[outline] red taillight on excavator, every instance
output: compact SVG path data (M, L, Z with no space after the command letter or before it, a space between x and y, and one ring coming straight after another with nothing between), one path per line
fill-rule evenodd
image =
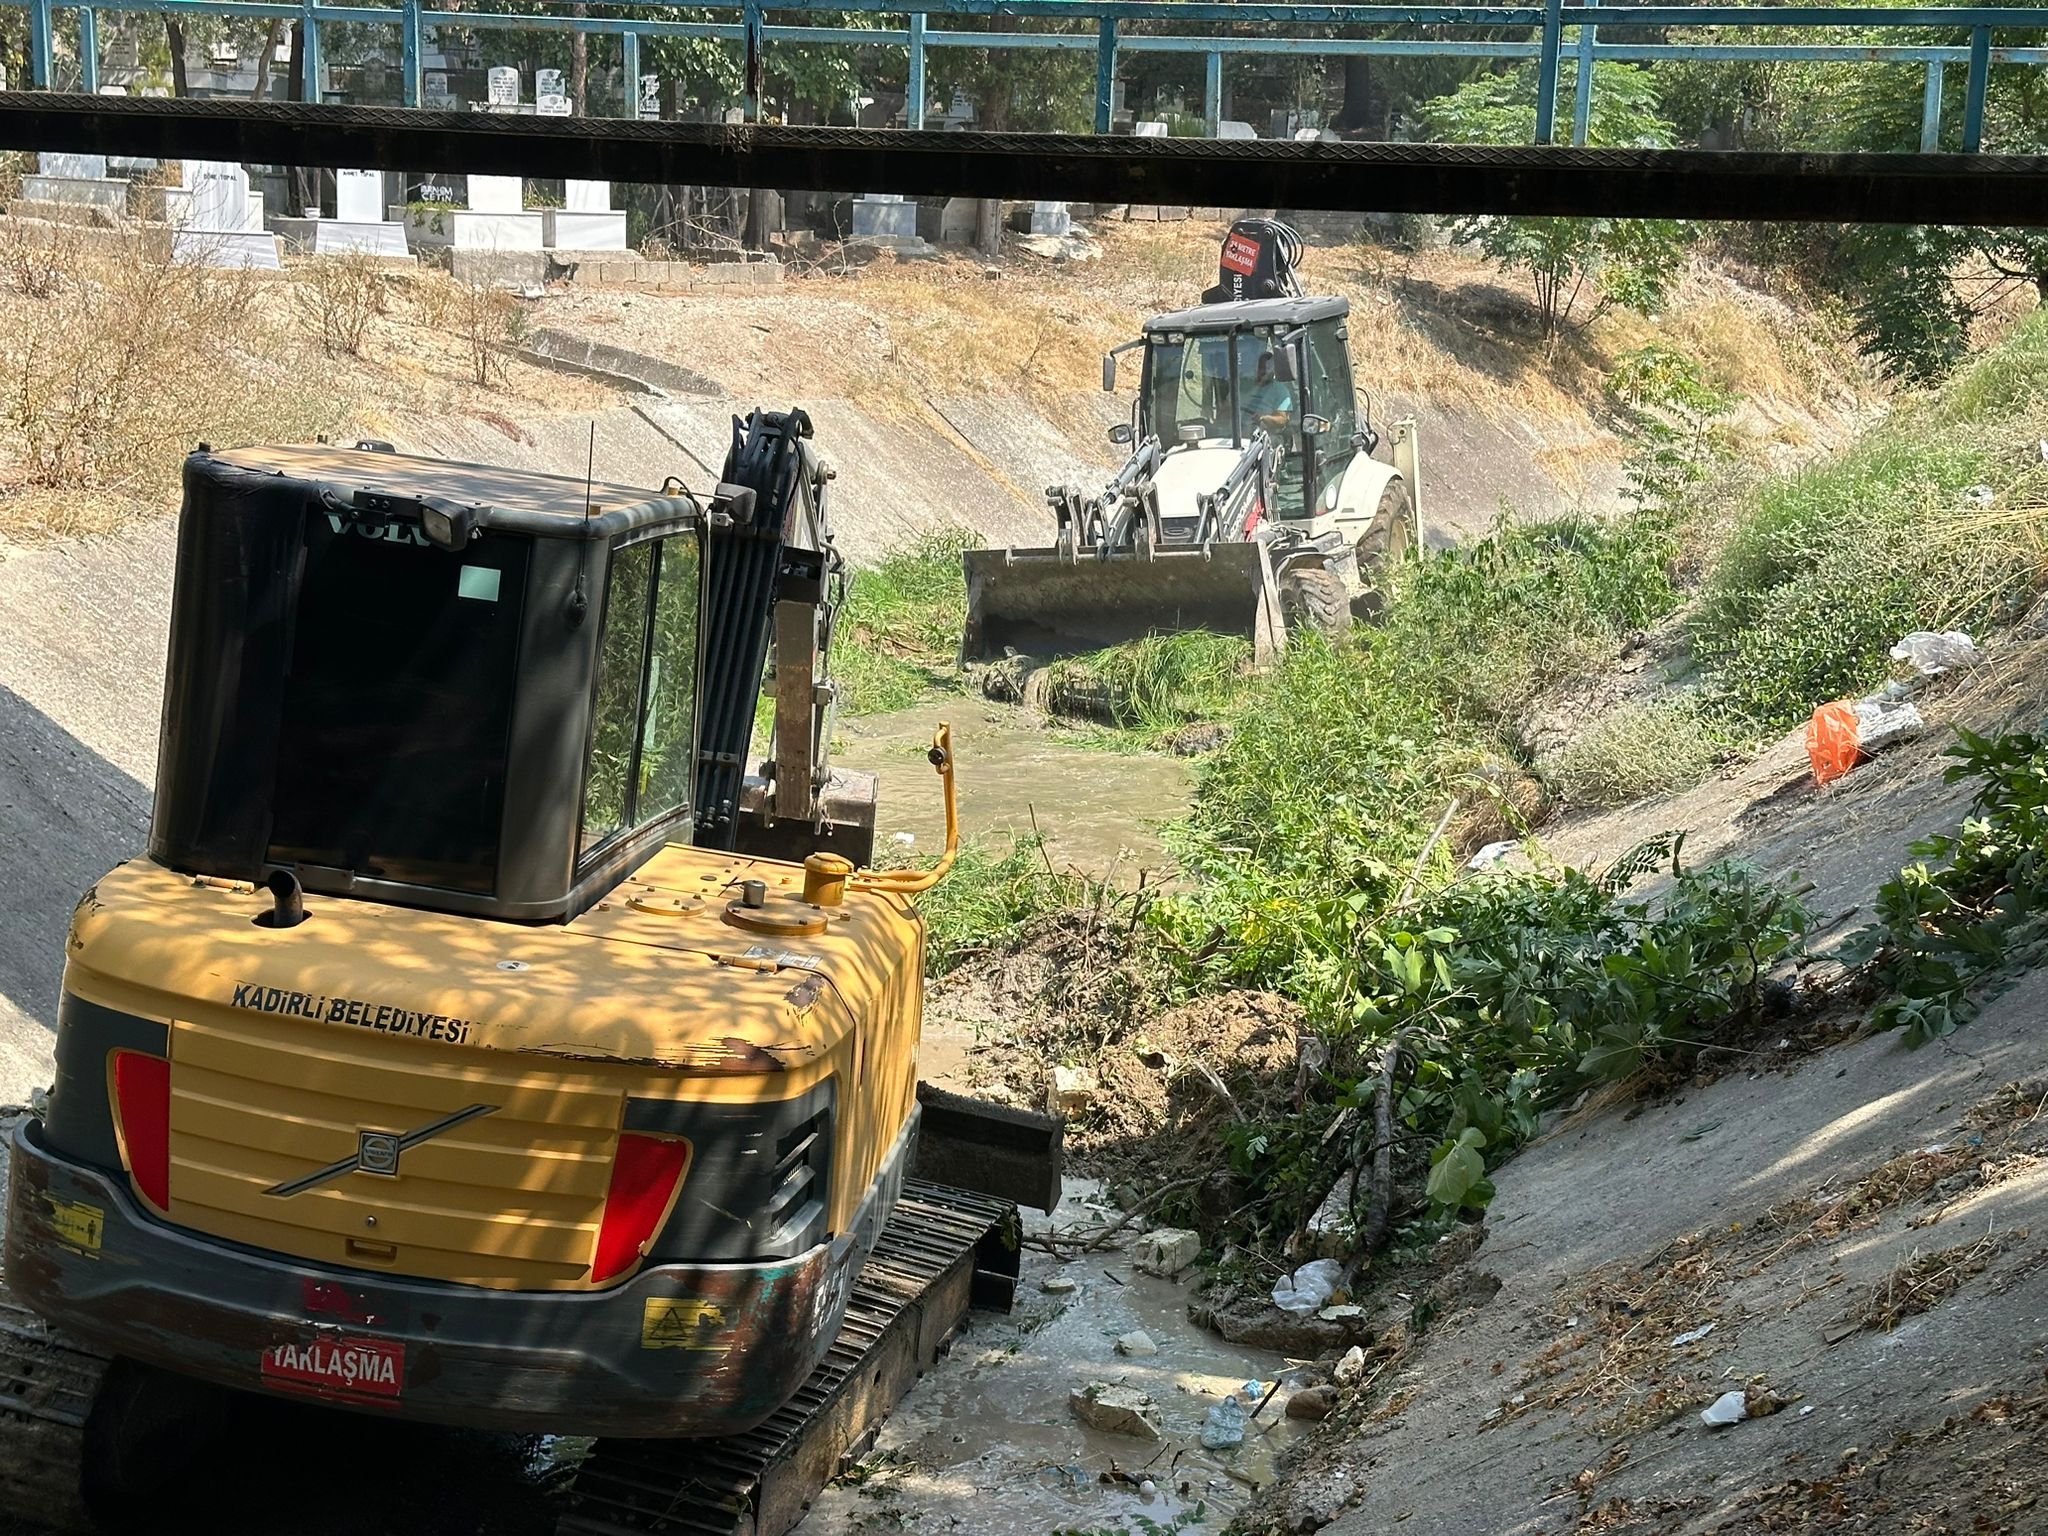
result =
M137 1191L157 1210L169 1210L170 1063L167 1059L132 1050L119 1050L113 1053L113 1078L121 1149Z
M629 1270L637 1263L668 1212L689 1161L691 1144L682 1138L621 1133L599 1231L591 1274L594 1283L602 1283Z

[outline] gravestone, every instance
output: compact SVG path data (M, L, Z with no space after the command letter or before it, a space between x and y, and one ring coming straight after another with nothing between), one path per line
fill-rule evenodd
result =
M954 197L946 202L941 215L939 237L942 244L955 245L972 245L976 239L978 224L978 200L970 197Z
M660 115L660 77L654 74L645 74L640 77L638 116L643 119L658 119Z
M521 213L524 209L522 180L518 177L472 175L468 177L467 207L472 212L495 214Z
M233 162L183 161L183 186L188 194L186 214L171 236L173 261L219 267L276 270L281 267L277 237L264 227L262 195L251 191L246 168Z
M1026 233L1034 235L1066 236L1073 226L1068 203L1064 202L1035 201L1030 206Z
M626 251L626 214L611 209L611 184L607 181L565 180L563 209L548 211L545 220L545 244L551 249L561 251Z
M524 209L522 180L518 177L471 175L466 178L466 207L442 207L424 215L408 214L407 233L414 247L447 248L457 252L498 253L533 253L533 263L540 263L544 240L544 214Z
M383 172L375 170L342 169L336 171L336 220L346 223L383 223Z
M378 170L340 169L335 172L336 188L334 217L321 217L316 211L303 218L281 218L275 221L278 232L299 248L318 254L362 254L399 258L409 255L403 224L385 218L384 174Z
M1165 121L1141 120L1134 123L1133 137L1168 137L1168 125Z
M51 152L43 152L38 155L38 173L44 176L85 181L107 179L107 157L99 155Z
M572 104L565 95L549 93L537 96L535 114L551 116L572 116Z
M46 152L39 154L37 171L23 176L18 201L9 207L28 216L47 216L71 222L114 224L127 214L129 203L129 181L109 175L108 157L101 155Z
M541 68L535 70L535 94L537 100L550 96L566 96L564 74L560 69Z
M1229 140L1250 140L1258 138L1256 132L1250 123L1236 120L1219 120L1217 138Z
M521 99L521 83L519 71L513 67L501 66L490 69L487 73L487 102L492 107L518 106Z
M855 238L917 238L916 206L899 194L871 194L856 197L854 204L852 232Z

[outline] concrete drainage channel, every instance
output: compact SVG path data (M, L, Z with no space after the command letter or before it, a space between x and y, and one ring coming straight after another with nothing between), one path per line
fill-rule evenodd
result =
M675 363L552 328L542 328L531 333L525 343L505 350L529 364L600 381L629 394L715 396L723 392L715 381Z
M1277 1354L1231 1345L1188 1320L1194 1276L1186 1243L1167 1242L1161 1269L1178 1268L1172 1277L1139 1269L1151 1245L1135 1222L1090 1252L1085 1245L1124 1217L1092 1180L1069 1179L1056 1217L1025 1212L1026 1252L1013 1313L973 1315L946 1357L913 1389L882 1428L872 1448L815 1502L801 1536L952 1529L984 1536L1040 1536L1069 1529L1113 1533L1193 1525L1215 1530L1277 1475L1277 1457L1305 1426L1284 1414L1284 1386L1253 1412L1288 1366ZM1234 1399L1247 1419L1240 1445L1205 1449L1202 1433L1219 1406Z

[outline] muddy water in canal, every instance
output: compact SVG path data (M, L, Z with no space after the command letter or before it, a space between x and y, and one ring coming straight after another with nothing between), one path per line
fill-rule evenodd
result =
M963 696L891 714L840 720L834 747L835 764L880 773L879 846L886 848L898 834L909 834L919 852L936 852L943 844L943 809L937 780L924 757L940 721L952 723L961 822L964 833L1032 833L1034 821L1056 863L1135 882L1139 870L1160 871L1165 865L1158 828L1185 811L1194 776L1188 761L1156 754L1120 754L1087 747L1079 732L1050 728L1035 712Z

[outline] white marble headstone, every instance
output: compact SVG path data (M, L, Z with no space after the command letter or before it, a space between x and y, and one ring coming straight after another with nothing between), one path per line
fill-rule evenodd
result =
M550 93L538 96L536 102L536 115L559 116L573 115L570 100L564 95Z
M468 179L467 206L471 211L502 214L523 212L523 187L521 178L471 175Z
M511 106L519 104L521 85L519 70L506 65L490 69L487 73L488 103L494 106Z
M1235 120L1219 120L1218 125L1218 138L1229 140L1248 140L1258 138L1251 123Z
M560 96L565 94L564 73L560 69L543 69L535 70L535 89L536 99L547 96Z
M610 213L610 183L606 181L586 181L570 179L565 182L564 195L564 209L570 212Z
M1168 137L1168 125L1165 121L1143 120L1135 122L1133 131L1135 137Z
M235 233L260 229L260 218L252 206L246 169L235 163L188 160L183 162L184 184L192 193L187 227L199 231Z
M643 118L658 118L660 99L660 77L654 74L643 74L640 79L639 115Z
M76 180L99 180L107 177L107 158L100 155L44 152L39 155L38 168L41 175Z
M339 169L336 173L336 219L346 223L380 223L386 215L383 200L383 173L377 170Z

